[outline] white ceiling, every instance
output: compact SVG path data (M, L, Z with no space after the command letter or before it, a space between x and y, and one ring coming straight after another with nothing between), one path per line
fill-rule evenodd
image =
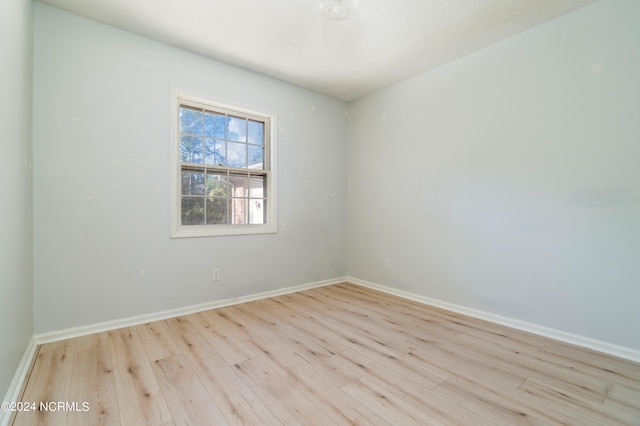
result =
M349 101L477 50L541 23L590 3L596 0L39 0L44 3L205 55L218 60L253 70L344 100ZM319 4L329 1L355 3L352 15L344 20L328 20L320 13Z

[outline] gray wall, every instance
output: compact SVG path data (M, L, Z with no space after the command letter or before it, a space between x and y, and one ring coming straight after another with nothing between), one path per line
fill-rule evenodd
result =
M302 89L40 4L35 5L34 137L35 333L39 333L112 320L338 277L346 275L346 120L343 102ZM177 239L169 239L170 85L241 103L274 110L278 112L278 233L266 235ZM213 267L221 268L221 282L211 281Z
M0 5L0 91L2 98L0 105L0 192L2 199L0 211L0 335L2 339L0 346L0 395L5 395L33 333L32 217L32 148L31 125L32 95L32 0L3 0Z
M633 348L640 349L640 284L640 24L640 2L633 0L602 0L442 67L349 104L349 213L348 269L351 276L448 302ZM390 258L392 270L383 270L384 258Z

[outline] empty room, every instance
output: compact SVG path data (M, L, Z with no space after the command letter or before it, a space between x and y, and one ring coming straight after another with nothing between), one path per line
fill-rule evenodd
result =
M0 361L1 425L195 425L252 424L490 425L537 424L640 425L640 1L634 0L188 0L177 2L106 0L3 0L0 5L1 122L0 305Z

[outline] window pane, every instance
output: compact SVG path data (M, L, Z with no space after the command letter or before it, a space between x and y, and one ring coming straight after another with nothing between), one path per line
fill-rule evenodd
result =
M206 188L206 195L210 197L216 197L229 198L229 192L228 188L229 186L226 174L214 173L207 173Z
M204 160L204 164L213 165L225 165L225 161L224 150L225 149L224 142L219 140L205 139L204 142L204 151L205 155Z
M232 190L232 197L248 197L247 177L242 177L232 176L229 178Z
M227 160L226 164L230 167L241 168L247 168L246 155L247 154L246 149L247 145L243 143L227 142Z
M266 194L264 190L265 186L265 178L261 176L262 177L250 177L250 189L249 196L253 198L263 198Z
M227 119L227 139L233 141L246 142L247 120L241 117L237 117L229 116Z
M196 99L179 93L172 101L177 100L177 108L171 109L177 147L173 147L172 155L178 155L177 176L180 181L173 183L174 192L178 184L180 193L172 201L172 237L184 237L200 235L220 235L271 232L275 232L275 220L272 225L271 209L266 209L267 203L275 195L268 192L274 189L271 180L270 161L271 157L270 120L263 112L246 111L200 98ZM172 179L177 175L174 168Z
M206 224L227 224L227 212L230 200L223 198L206 198Z
M198 135L202 135L202 124L203 112L195 110L189 108L181 107L180 110L180 133L188 133Z
M260 145L264 145L264 123L256 121L250 120L248 122L248 142L252 144Z
M185 162L201 164L202 162L202 139L199 137L190 136L186 136L182 135L180 138L181 142L181 161Z
M181 217L182 225L204 225L204 198L194 197L182 197L181 210Z
M262 170L264 169L263 162L263 150L264 150L262 146L258 146L248 145L248 168L253 169L257 169Z
M207 112L204 116L204 135L211 137L224 139L225 135L225 119L224 115L215 114Z
M232 224L247 224L247 198L235 198L231 200L232 214Z
M249 199L249 224L261 224L265 223L265 217L264 208L265 200L261 199Z
M204 196L204 173L202 172L183 170L182 173L182 195L197 195Z

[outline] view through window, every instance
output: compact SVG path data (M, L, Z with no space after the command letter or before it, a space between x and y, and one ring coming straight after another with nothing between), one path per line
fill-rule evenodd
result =
M270 117L184 99L178 97L178 134L180 175L179 180L179 229L185 229L191 227L195 230L204 227L214 230L226 229L228 235L230 227L246 224L245 231L253 225L268 225L270 220L269 213L271 173L270 166Z

